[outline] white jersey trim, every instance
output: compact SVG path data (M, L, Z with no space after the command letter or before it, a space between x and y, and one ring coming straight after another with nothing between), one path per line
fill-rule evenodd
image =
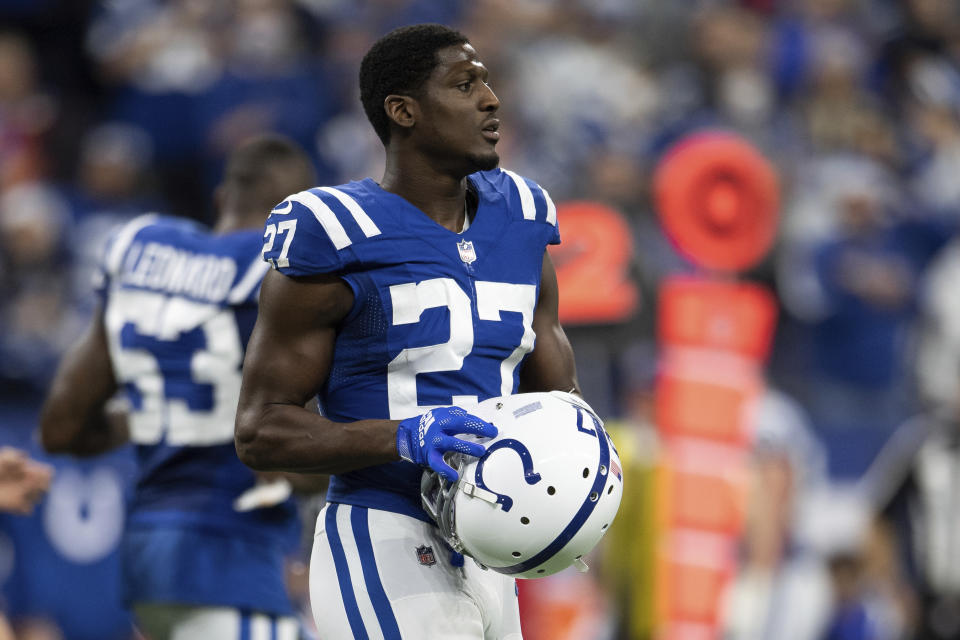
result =
M547 210L546 221L554 226L557 226L557 211L555 205L546 189L541 186L540 188L546 202Z
M367 238L379 235L381 231L367 214L357 201L347 194L333 187L320 187L320 190L330 194L337 198L339 202L345 206L353 217Z
M116 275L119 270L123 256L130 245L135 235L145 227L155 222L158 218L158 214L146 214L133 219L128 223L119 231L115 241L111 247L106 259L106 269L108 274L112 275Z
M259 256L253 260L242 278L231 290L228 295L227 300L229 304L234 305L238 304L244 301L261 282L264 276L271 266L261 258L263 256Z
M335 214L325 202L318 196L310 191L303 191L289 197L288 199L306 206L311 212L324 229L337 250L350 246L352 242Z
M521 202L523 217L528 220L535 220L536 216L536 210L532 192L524 179L515 173L509 170L503 169L503 172L507 174L514 182L518 190Z

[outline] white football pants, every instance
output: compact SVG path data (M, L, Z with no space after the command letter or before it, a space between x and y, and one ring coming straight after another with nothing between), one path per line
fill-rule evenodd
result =
M408 516L332 502L319 513L310 566L310 593L312 610L321 640L522 640L515 579L480 567L467 557L462 568L451 565L451 553L436 527Z
M143 603L135 605L134 610L138 628L152 640L297 640L300 636L299 632L300 626L296 618L270 615L224 607L211 607L161 603Z

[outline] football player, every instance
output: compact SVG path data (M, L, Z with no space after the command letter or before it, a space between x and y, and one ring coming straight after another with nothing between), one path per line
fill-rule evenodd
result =
M47 451L82 455L101 452L129 439L135 445L140 466L121 546L124 598L133 608L139 624L150 639L236 639L253 637L294 639L299 629L284 586L284 557L299 531L295 507L282 493L270 501L247 503L257 485L256 475L237 458L232 438L244 348L254 323L261 279L267 268L260 255L263 223L270 206L292 190L304 189L314 183L313 167L305 152L283 137L268 135L251 139L232 153L216 196L218 217L212 230L192 221L151 214L138 217L120 228L107 246L98 288L102 302L86 335L64 356L41 411L42 440ZM108 410L118 391L129 406L123 414Z
M519 391L578 390L572 351L557 318L557 279L545 247L559 242L555 207L546 191L530 180L498 167L499 103L477 51L461 33L440 25L417 25L395 29L373 45L360 66L360 96L368 118L385 146L386 163L383 177L297 192L275 207L266 223L264 255L273 268L264 278L259 315L245 360L235 439L241 459L255 469L332 473L326 509L319 515L311 565L310 589L314 617L323 638L521 638L515 581L451 552L421 505L420 479L426 467L453 479L456 473L442 458L450 450L480 457L485 449L476 439L496 435L496 427L468 413L478 401ZM323 415L304 410L304 403L318 394Z

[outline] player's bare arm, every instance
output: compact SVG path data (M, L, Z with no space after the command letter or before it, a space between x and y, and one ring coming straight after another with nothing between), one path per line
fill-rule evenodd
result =
M98 311L86 334L65 355L57 371L41 411L40 426L43 446L51 453L69 453L81 456L96 455L125 443L128 439L127 422L122 414L106 411L107 404L117 391L117 385L109 355L106 331L102 312Z
M573 350L559 321L558 313L559 295L556 273L549 254L545 252L543 260L540 291L533 317L533 328L536 334L535 348L525 361L520 372L519 383L519 392L530 392L560 390L580 394L579 384L577 380Z
M296 279L271 271L265 276L261 291L259 316L248 346L243 368L243 379L236 422L235 441L239 457L246 465L259 470L283 470L314 473L340 473L359 468L399 460L396 447L396 433L399 420L365 420L349 423L336 423L304 407L326 382L330 370L337 326L350 310L353 300L352 290L339 278L331 275Z

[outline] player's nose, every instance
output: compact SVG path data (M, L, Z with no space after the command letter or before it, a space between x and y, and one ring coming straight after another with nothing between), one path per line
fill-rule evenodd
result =
M499 109L500 105L500 101L489 85L484 84L479 105L481 111L488 111L493 112Z

